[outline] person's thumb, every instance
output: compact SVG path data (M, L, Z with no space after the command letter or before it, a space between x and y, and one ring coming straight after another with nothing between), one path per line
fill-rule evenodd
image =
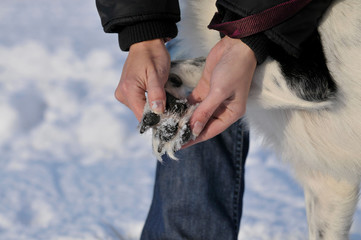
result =
M153 75L149 75L147 88L148 100L151 110L155 113L160 114L164 112L166 103L166 96L164 88L165 83L167 79L167 75L163 74L161 76L158 74L151 74Z
M206 98L202 101L194 112L190 120L190 123L192 130L193 135L198 136L202 131L212 116L213 114L222 103L224 100L223 94L219 93L216 92L218 91L211 91Z

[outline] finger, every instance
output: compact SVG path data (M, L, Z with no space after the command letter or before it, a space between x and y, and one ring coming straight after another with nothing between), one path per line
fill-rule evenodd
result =
M209 84L206 80L202 77L195 88L193 90L189 95L187 98L188 102L192 105L201 102L206 98L208 94L210 89Z
M190 124L192 129L192 132L194 136L199 136L199 135L216 110L222 103L225 99L225 97L221 92L217 91L211 91L207 97L202 101L194 112L190 120Z
M223 107L216 110L211 119L210 119L200 135L198 137L200 141L204 141L214 137L224 131L231 125L243 116L240 112L241 111L234 112L227 108L223 108Z
M139 122L141 121L143 114L144 108L146 101L146 99L143 93L142 95L138 94L140 95L138 96L133 97L134 101L131 103L129 108L130 108L136 117Z
M125 86L123 86L127 84L119 84L115 91L115 98L119 101L127 106L134 114L138 120L139 121L141 120L143 113L144 108L146 101L144 90L140 88L135 85Z
M230 125L234 123L237 119L233 119L233 121L226 121L226 122L222 119L214 118L212 117L208 122L200 134L197 138L188 142L184 145L183 144L182 149L193 145L210 139L216 136L226 130Z
M166 103L166 96L164 88L165 83L167 79L168 73L164 74L165 73L159 74L155 74L155 73L149 75L147 87L148 99L151 108L154 113L160 114L164 112Z
M181 148L185 148L200 142L205 141L209 139L214 137L227 129L231 125L239 119L245 114L245 108L240 105L232 103L225 102L218 108L217 108L199 136L194 140L190 141Z
M201 142L205 141L214 137L226 129L227 128L223 129L223 128L219 126L224 124L216 124L216 126L213 125L221 120L213 118L212 118L211 117L206 125L203 130L197 138L188 142L182 146L182 150L183 149ZM217 128L212 128L215 127Z

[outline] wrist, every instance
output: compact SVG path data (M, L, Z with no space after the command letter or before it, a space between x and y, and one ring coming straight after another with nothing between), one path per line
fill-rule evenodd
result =
M256 56L254 50L240 39L232 38L226 36L221 40L225 43L226 47L225 46L226 51L234 51L238 52L239 56L243 56L248 59L251 60L257 61Z
M162 38L156 38L158 39L154 39L140 42L132 44L129 49L130 51L139 49L142 50L152 48L164 47L165 45L166 40Z

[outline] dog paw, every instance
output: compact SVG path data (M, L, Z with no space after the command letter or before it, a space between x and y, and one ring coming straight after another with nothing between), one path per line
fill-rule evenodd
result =
M179 150L185 143L195 138L190 130L189 120L197 105L190 105L186 99L178 99L167 92L167 99L165 112L161 114L157 114L151 111L148 102L146 104L144 110L142 119L139 126L139 130L141 134L151 128L153 132L152 136L153 152L161 162L161 156L166 153L166 154L173 159L177 159L174 153Z

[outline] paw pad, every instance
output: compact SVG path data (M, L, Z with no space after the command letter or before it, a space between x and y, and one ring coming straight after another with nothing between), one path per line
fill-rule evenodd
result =
M166 153L173 159L177 159L174 154L180 149L182 145L195 138L190 130L189 120L197 105L190 105L186 99L178 99L168 93L167 94L166 109L164 113L159 115L151 111L148 102L146 104L141 122L139 128L141 134L151 128L153 132L152 138L153 148L153 152L161 162L161 156Z

